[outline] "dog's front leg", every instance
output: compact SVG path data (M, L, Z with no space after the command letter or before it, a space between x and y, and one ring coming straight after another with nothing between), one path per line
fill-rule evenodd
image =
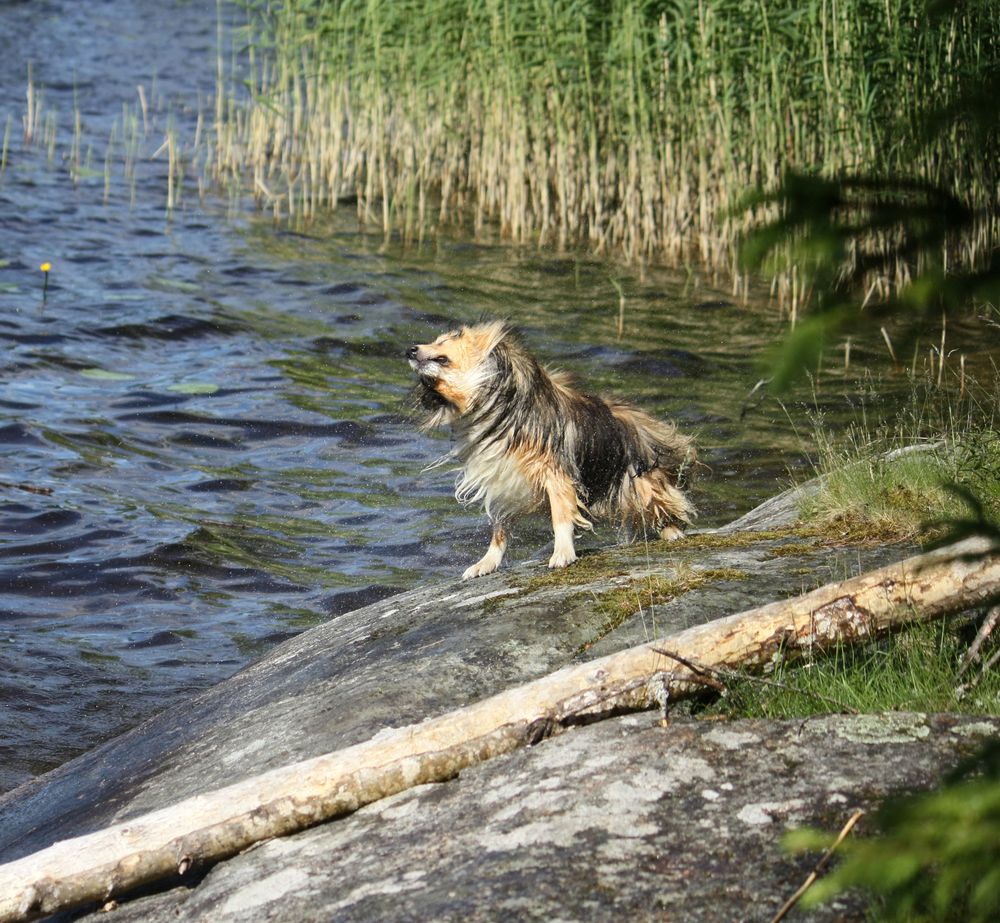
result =
M548 564L549 568L561 568L567 566L577 560L574 544L574 530L575 524L580 515L578 498L571 480L561 472L554 472L546 480L545 486L550 505L554 538L554 550Z
M491 541L488 550L481 560L467 569L463 575L463 580L487 575L497 570L501 563L507 546L507 534L501 522L494 522Z

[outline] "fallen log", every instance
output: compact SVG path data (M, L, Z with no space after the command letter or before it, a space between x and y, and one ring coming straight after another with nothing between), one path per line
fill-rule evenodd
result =
M532 743L571 724L629 710L648 709L703 685L703 667L748 668L762 665L780 653L819 651L833 644L873 637L911 621L925 620L1000 599L1000 558L985 540L971 539L790 599L710 622L591 662L570 667L419 724L382 730L367 742L277 769L87 835L67 840L0 867L0 922L25 920L92 901L104 901L136 887L232 856L258 841L302 830L413 786L452 778L463 768Z

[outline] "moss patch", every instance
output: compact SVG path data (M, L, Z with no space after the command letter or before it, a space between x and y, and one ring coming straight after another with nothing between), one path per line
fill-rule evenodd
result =
M868 546L912 540L912 533L844 514L819 523L800 524L769 530L755 530L730 533L696 533L671 542L643 542L585 554L569 567L543 571L527 579L520 588L522 596L538 590L586 585L598 581L628 576L630 566L640 563L656 566L665 562L676 553L751 548L777 542L786 542L768 551L772 556L779 557L809 554L821 548L851 545Z
M626 585L604 593L597 597L594 605L595 611L605 616L595 636L580 647L579 652L586 650L623 624L630 617L646 608L662 604L711 582L749 579L749 575L735 568L720 568L700 570L685 568L673 578L653 575L634 579Z
M791 539L810 540L811 544L798 543L798 551L774 552L780 554L808 553L820 547L835 547L845 545L871 545L904 542L913 538L913 530L896 528L889 522L873 522L860 516L854 516L845 513L820 522L800 523L772 530L744 531L729 533L709 533L690 535L671 544L677 551L749 548L767 543Z
M938 535L940 531L927 528L917 531L904 522L888 519L872 519L859 512L845 512L797 530L797 534L803 537L814 537L819 545L833 547L849 545L860 546L871 546L885 544L898 544L920 540L929 541Z
M769 541L778 540L799 534L795 527L784 527L772 530L744 531L728 533L702 533L687 535L670 544L671 548L681 551L700 549L710 550L751 547Z
M527 594L536 591L550 588L582 585L596 581L626 576L627 572L618 558L611 552L596 552L584 556L568 567L544 571L528 579L521 589L522 593Z
M793 542L785 544L779 545L768 550L768 555L773 558L786 557L795 557L807 555L814 552L819 548L822 547L821 543L810 543Z

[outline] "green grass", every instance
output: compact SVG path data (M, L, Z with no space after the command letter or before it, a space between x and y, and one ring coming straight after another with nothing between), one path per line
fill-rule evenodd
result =
M877 422L862 409L856 422L839 434L826 428L821 417L816 420L817 456L814 473L823 479L819 493L802 504L803 519L821 529L840 525L854 533L900 539L928 540L946 535L951 521L968 519L973 511L955 486L974 495L982 505L985 519L1000 525L1000 381L994 376L991 386L983 389L966 382L960 392L913 377L909 404L886 420Z
M984 392L963 380L957 392L940 387L941 374L933 383L913 379L910 405L901 413L878 423L863 405L857 422L844 433L833 433L818 420L816 432L819 449L816 471L823 479L822 490L805 504L802 515L810 527L826 534L841 527L854 536L873 536L881 540L943 538L973 520L1000 536L1000 404L995 373L992 388ZM811 908L849 890L862 890L869 899L868 918L874 921L983 921L998 919L1000 874L997 863L1000 838L1000 746L995 742L969 762L962 778L948 780L937 791L893 799L876 810L871 822L881 835L870 839L851 838L839 848L840 863L804 895L802 908ZM723 677L725 692L695 709L704 717L794 719L840 711L872 716L882 729L893 726L888 712L948 712L1000 716L1000 670L973 664L963 672L961 665L982 619L977 612L913 626L868 644L845 644L805 662L779 659L768 675L733 674ZM785 836L786 848L821 852L833 841L836 831L796 830ZM997 654L1000 639L991 636L980 651L982 664ZM948 488L958 484L965 496Z
M788 168L913 174L951 185L976 202L993 201L996 165L955 128L944 128L916 155L909 144L924 112L955 99L966 81L979 78L1000 62L997 0L970 0L931 20L923 0L670 0L286 0L246 4L246 27L237 30L232 64L247 80L235 89L219 52L219 87L209 168L219 179L246 187L273 214L305 219L350 200L362 220L414 240L448 225L480 229L492 225L512 241L578 246L639 261L694 262L737 272L735 242L745 219L732 217L747 187L772 187Z
M850 543L944 540L977 518L969 497L981 506L982 525L995 530L1000 526L1000 387L995 375L988 389L966 380L955 390L913 376L908 406L882 421L863 403L854 424L841 433L829 430L818 416L814 433L818 449L814 472L822 481L819 493L803 502L801 524L789 533L821 543L835 541L839 533ZM808 663L779 663L768 684L747 676L728 684L728 695L711 707L722 714L764 717L794 717L841 709L865 713L899 709L1000 714L1000 672L994 669L962 693L970 678L958 676L958 663L974 634L967 619L918 625L871 645L841 647ZM777 546L774 555L806 549L806 545Z
M959 495L948 489L947 485L969 482L963 475L961 454L968 447L964 444L957 446L916 446L915 451L896 457L878 456L849 461L830 471L819 495L804 503L803 516L832 526L839 524L854 531L898 540L934 538L942 534L948 521L970 515L969 506ZM976 435L985 440L981 447L994 466L1000 465L1000 437L996 433ZM988 501L995 515L998 509L998 497L995 492Z
M843 646L806 664L780 662L764 683L752 676L726 680L726 694L705 708L705 714L731 717L794 718L841 711L867 713L901 710L927 712L955 711L972 714L1000 715L1000 672L993 670L968 689L969 675L959 676L959 662L973 636L968 622L920 624L876 643L860 646Z

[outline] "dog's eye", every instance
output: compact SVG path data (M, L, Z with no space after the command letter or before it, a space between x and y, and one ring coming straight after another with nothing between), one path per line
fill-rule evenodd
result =
M447 356L441 355L436 357L433 361L442 366L446 366L450 364L450 361Z

